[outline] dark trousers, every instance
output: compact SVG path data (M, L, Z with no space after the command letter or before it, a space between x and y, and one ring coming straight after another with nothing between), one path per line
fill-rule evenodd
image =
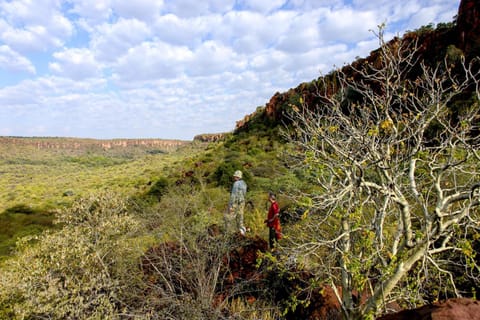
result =
M269 244L270 248L274 248L274 246L277 240L276 235L276 230L274 228L270 227L269 228Z

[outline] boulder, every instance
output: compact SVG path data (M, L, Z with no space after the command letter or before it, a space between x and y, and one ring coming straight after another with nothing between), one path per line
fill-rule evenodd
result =
M404 310L397 313L389 314L377 318L377 320L456 320L475 320L480 319L480 302L475 300L464 298L455 298L427 305L414 309Z

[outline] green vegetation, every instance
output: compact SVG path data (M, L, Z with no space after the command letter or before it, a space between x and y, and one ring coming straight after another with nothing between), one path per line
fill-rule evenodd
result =
M124 200L108 194L103 194L98 196L87 198L75 203L70 209L57 213L57 224L64 226L58 231L45 233L39 236L23 238L18 244L19 257L6 261L2 293L8 292L9 296L1 295L0 313L1 319L14 318L37 318L72 319L114 318L130 286L134 287L139 280L132 272L137 267L129 256L141 250L132 251L135 244L126 245L125 241L132 239L130 235L138 230L138 224L128 211Z
M138 194L149 193L152 183L168 172L168 166L196 148L193 144L177 151L177 153L155 152L151 153L134 147L122 149L118 151L63 149L39 149L29 146L22 145L0 144L0 216L2 232L0 234L0 257L8 254L14 246L15 242L18 237L40 232L51 227L55 209L68 207L77 199L84 197L94 192L110 191L128 197ZM61 142L61 138L51 138L57 142Z
M480 233L477 223L479 212L478 122L479 78L471 64L456 69L454 63L463 63L460 52L454 47L447 48L447 65L418 67L410 50L390 52L388 45L379 49L382 65L364 64L353 77L348 68L298 88L279 98L278 108L288 120L280 126L268 118L261 107L244 127L212 144L192 143L172 151L132 148L118 150L86 149L35 149L27 145L13 146L0 145L0 256L0 319L307 319L319 301L312 300L341 287L336 297L342 301L342 308L327 315L352 319L371 319L383 312L386 300L409 307L459 295L474 297L480 288L478 252ZM246 238L223 233L223 217L229 198L233 171L241 169L248 187L245 223L249 230ZM284 237L274 251L267 250L266 197L268 191L276 192L281 209ZM464 77L435 78L437 74L450 75L461 69L472 71ZM405 65L422 72L415 78L406 78ZM358 292L365 293L365 299L357 299Z
M48 212L38 211L25 205L17 205L8 209L2 214L0 214L0 257L9 255L11 251L15 246L15 243L18 238L34 234L38 234L45 230L51 229L53 226L52 219L53 221L53 214Z
M107 160L100 154L79 155L78 160L48 153L33 167L26 154L22 160L32 172L31 179L26 180L17 173L19 186L25 180L29 191L45 194L44 188L51 188L50 198L38 195L35 207L11 202L0 216L9 222L5 228L19 230L4 241L4 246L10 248L16 237L30 235L18 241L14 254L4 259L0 293L0 318L114 318L125 312L124 317L148 318L147 314L156 314L161 318L215 319L225 313L236 312L266 319L274 319L279 312L274 305L262 300L252 305L236 295L240 287L232 289L231 297L214 308L220 288L217 282L224 278L227 271L223 269L224 254L237 244L237 240L221 237L202 242L211 226L223 226L223 211L228 201L233 171L241 168L249 185L246 222L253 234L268 238L263 223L266 201L266 190L279 187L275 177L283 173L288 174L278 158L281 146L278 136L270 134L252 135L246 134L232 135L222 142L210 144L193 144L167 154L147 154L131 159L122 158ZM178 252L165 251L165 264L156 266L163 269L161 275L158 270L147 279L143 278L139 263L149 247L162 246L163 242L183 249ZM41 230L30 228L36 216L45 214L46 223ZM50 184L35 185L46 176L52 177ZM204 277L199 279L198 268L206 269ZM2 168L11 170L12 159ZM30 217L29 222L19 219L20 215ZM67 181L82 181L76 185L69 185ZM152 289L150 283L154 278L157 284ZM51 208L47 216L45 210L36 208ZM258 312L259 306L267 311Z

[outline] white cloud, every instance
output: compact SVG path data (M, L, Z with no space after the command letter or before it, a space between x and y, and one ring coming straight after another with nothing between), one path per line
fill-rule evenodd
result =
M125 55L118 59L118 63L114 68L114 78L121 82L131 83L137 81L141 82L158 79L171 79L181 77L185 75L194 77L221 74L227 71L240 71L246 67L247 63L243 56L236 54L231 48L214 41L206 41L193 50L183 46L175 46L159 41L155 42L145 42L138 46L130 49Z
M359 39L364 39L372 36L370 30L376 30L378 25L382 22L375 12L371 11L355 11L349 8L332 11L329 10L325 12L319 22L318 28L321 30L321 36L324 42L347 42L345 43L355 42Z
M310 14L297 15L289 24L289 28L279 39L278 48L286 52L293 53L297 53L307 51L319 45L321 30L317 25L317 19L315 14Z
M403 30L413 30L425 25L432 23L445 22L451 22L457 13L460 0L456 4L450 0L408 0L400 2L395 2L387 0L354 0L352 9L356 10L369 11L374 12L377 17L377 25L384 22L387 24L387 28L396 29L399 27Z
M259 13L244 11L239 12L230 12L224 16L219 27L212 32L212 37L217 40L222 42L228 45L232 45L238 52L252 53L255 51L260 50L274 43L283 30L287 29L289 24L288 15L283 15L263 16Z
M212 31L222 26L221 20L221 16L217 15L205 16L189 18L181 18L172 14L167 14L158 18L152 27L155 37L165 42L175 45L195 47L201 44L209 35Z
M89 25L90 30L90 24L96 25L105 21L109 18L112 13L111 0L66 0L72 6L68 12L69 13L78 15L82 20L86 22L86 25Z
M134 19L122 19L113 24L104 23L98 26L92 35L91 46L96 55L100 61L114 61L127 52L131 48L136 46L141 43L151 35L151 31L145 22Z
M73 34L73 25L60 11L60 6L58 1L41 0L37 1L20 0L9 2L0 2L0 12L4 22L0 39L15 50L20 52L39 51L44 51L50 48L60 46Z
M49 64L50 70L54 73L71 79L78 80L99 76L101 75L101 64L96 61L94 55L90 50L83 48L73 48L53 53L53 57L58 61Z
M338 0L290 0L287 2L289 9L296 10L304 12L308 12L316 9L323 8L327 7L337 9L335 8L340 8L345 6L345 2L349 2L350 1Z
M45 51L52 47L57 47L62 46L63 42L60 38L54 37L50 34L44 26L37 25L35 26L28 26L23 29L11 28L2 34L2 39L13 48L21 52Z
M286 0L245 0L241 1L242 5L246 8L255 11L266 14L272 11L281 7L285 4Z
M14 51L6 45L2 45L0 48L0 68L14 72L16 71L21 72L26 72L32 74L36 73L35 67L30 60Z
M270 70L277 68L283 65L285 61L289 59L288 55L281 51L272 50L268 51L264 51L254 56L250 60L250 65L254 71L259 72Z
M206 41L199 47L197 49L194 53L193 59L189 62L188 69L184 71L189 75L194 76L198 76L213 75L218 73L222 73L226 71L241 69L245 64L241 56L235 53L231 48L214 41Z
M112 0L112 7L116 15L128 19L136 19L144 21L152 21L160 12L163 7L163 0L158 0L154 1L150 0L137 0L133 1L117 0Z
M210 12L214 13L218 13L222 14L228 11L232 10L236 2L236 0L208 0L208 5Z
M72 35L74 31L74 27L70 20L65 17L61 13L55 12L49 18L49 24L47 24L47 28L49 29L49 33L58 38L63 40L68 38Z
M193 56L192 52L186 47L171 46L163 42L144 42L137 46L129 49L125 55L118 59L118 62L114 68L114 78L119 81L129 83L139 81L139 82L163 78L175 78L183 75L185 71L185 67L188 62L192 60Z
M342 64L344 62L349 62L345 60L346 55L350 61L353 57L348 56L348 47L344 44L333 44L335 45L326 46L319 48L312 49L312 50L295 55L295 59L289 59L288 61L284 62L285 68L288 72L294 72L306 69L307 70L311 67L317 67L317 74L312 74L310 79L317 78L321 65L327 65L330 71L336 63ZM321 71L327 71L326 69Z
M446 22L450 22L454 19L451 11L445 9L445 7L440 5L434 5L432 6L424 7L420 8L414 13L412 15L409 20L407 27L413 30L418 28L423 25L426 25L430 23ZM445 17L449 15L449 18Z
M67 96L71 94L77 94L81 95L94 93L104 89L106 82L102 79L89 79L81 81L62 77L48 76L50 77L40 77L33 80L24 80L15 85L2 88L0 88L0 105L5 107L19 110L23 110L25 106L41 106L45 103L44 107L48 108L55 106L47 103L48 100L57 97ZM41 111L45 112L46 110Z
M48 24L50 17L58 11L59 7L59 1L53 0L38 0L34 1L30 0L17 0L15 1L4 1L0 2L0 11L5 19L13 24L39 24L43 25Z
M200 16L218 13L221 14L231 10L235 4L236 0L204 0L200 1L192 0L177 0L173 1L169 1L165 2L164 9L165 13L171 13L180 17L184 18L191 17Z

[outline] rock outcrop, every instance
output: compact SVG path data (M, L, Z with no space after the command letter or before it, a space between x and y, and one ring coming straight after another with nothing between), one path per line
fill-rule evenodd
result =
M480 302L475 300L462 298L456 298L423 306L419 308L409 310L405 310L392 314L388 314L376 319L379 320L454 320L476 320L480 319Z
M171 151L183 145L190 143L190 141L158 139L114 139L108 140L86 139L79 138L35 137L0 137L0 145L24 146L33 147L39 150L45 149L54 150L59 150L66 149L71 150L94 149L101 149L105 150L116 149L123 149L129 147L156 148L165 151Z
M457 17L457 31L458 39L457 46L465 52L467 56L476 56L480 55L480 2L477 0L462 0L459 7L459 11Z
M227 133L214 133L210 134L200 134L195 136L193 140L195 141L204 142L215 142L223 140L226 137Z

